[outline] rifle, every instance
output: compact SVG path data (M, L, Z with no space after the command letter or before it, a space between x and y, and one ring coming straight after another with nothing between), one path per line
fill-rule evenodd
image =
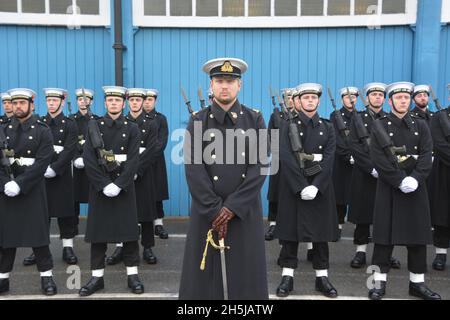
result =
M436 96L434 91L430 85L430 91L435 105L438 111L436 114L436 116L438 119L443 132L446 139L449 140L450 134L450 121L449 117L447 113L442 107L437 97Z
M8 149L8 146L6 137L4 132L2 128L0 128L0 163L1 167L3 167L6 173L13 182L15 180L14 175L11 168L11 164L9 159L10 157L14 157L14 151Z
M337 108L336 105L335 100L329 87L327 87L327 90L329 98L332 104L332 106L335 112L336 123L338 131L340 132L345 141L346 141L348 136L350 132L347 128L341 114Z
M288 116L289 122L289 137L291 148L294 153L301 170L307 178L315 175L319 173L322 169L318 163L310 167L305 168L305 161L314 161L314 155L305 153L300 136L297 125L291 112L286 106L285 100L282 104L280 97L278 95L278 101L283 107L285 112Z
M199 86L198 91L198 95L200 103L201 110L202 109L206 108L205 107L205 99L203 98L201 86L200 88Z
M96 152L98 163L102 168L105 173L109 173L114 171L120 166L115 160L114 154L112 150L107 151L104 147L104 142L99 129L98 124L96 120L91 119L88 123L88 134L90 138L91 143Z
M183 88L182 87L180 88L183 99L188 109L188 112L193 116L197 113L195 112L194 112L191 106L191 103L189 99L188 99L186 94Z
M277 107L275 99L275 95L273 93L272 88L270 85L269 90L273 107L274 121L274 127L276 128L280 128L280 112L278 108Z
M364 141L367 147L371 146L370 145L370 135L366 127L365 126L360 114L357 111L355 103L351 97L350 91L348 87L347 88L347 94L350 100L352 107L353 118L352 121L354 123L357 137L359 141Z
M72 109L71 104L70 95L67 91L66 99L67 97L67 105L69 113L69 115L72 114Z

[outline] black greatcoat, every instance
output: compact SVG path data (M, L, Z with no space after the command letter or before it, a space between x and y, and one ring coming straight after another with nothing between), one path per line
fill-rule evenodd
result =
M280 161L279 160L278 171L276 174L270 175L269 180L269 184L268 188L267 199L271 202L277 202L278 200L279 187L279 183L281 171ZM272 113L268 124L268 129L269 137L270 137L272 129L276 129L281 130L279 129L281 128L277 127L277 122L275 119L276 116L275 113ZM285 122L285 118L286 116L283 112L279 112L279 117L278 122L280 125ZM279 133L280 135L280 130Z
M431 131L434 147L434 155L435 155L432 172L429 179L431 188L430 198L432 221L433 226L450 227L450 141L445 136L439 119L436 114L431 121ZM439 112L445 113L450 118L450 109L448 108Z
M84 168L79 169L73 166L73 173L74 195L74 201L78 203L88 203L89 197L89 181ZM84 144L86 139L88 123L90 119L98 119L99 117L93 114L89 117L88 115L82 115L79 111L75 114L69 117L74 120L77 126L78 130L78 141L74 157L74 160L80 157L82 157Z
M351 123L350 130L350 134L349 139L350 143L351 153L355 161L352 174L351 185L351 197L348 220L355 224L372 224L373 218L373 213L375 202L375 198L377 183L377 179L371 175L372 171L375 167L374 163L370 157L370 152L366 142L362 141L358 138L354 122ZM367 110L360 113L363 122L369 133L371 132L372 128L373 117L376 119L387 114L381 110L378 114Z
M166 164L164 153L166 147L168 142L168 125L166 117L161 113L154 110L148 114L157 121L158 135L157 141L158 145L157 148L159 151L159 155L152 164L153 173L156 178L157 189L156 190L156 201L161 201L169 199L168 182Z
M135 119L129 114L127 119L136 123L139 127L140 133L139 163L137 173L138 177L135 181L136 199L139 222L152 222L157 218L156 203L156 183L154 173L151 167L151 163L155 161L155 159L158 155L157 132L157 122L148 114L142 113L139 117Z
M226 263L229 299L238 300L257 300L268 299L268 290L267 286L264 231L260 192L266 176L260 171L269 169L263 166L259 158L250 161L251 152L257 150L258 143L264 140L265 133L260 136L256 135L259 142L251 141L248 137L252 130L265 129L264 119L261 114L240 104L237 100L229 111L225 112L219 105L214 104L198 112L195 122L192 117L188 125L184 149L186 178L192 198L190 222L185 249L179 295L180 299L200 299L204 300L223 299L223 290L220 257L219 251L210 247L207 254L205 271L201 271L200 267L207 234L214 219L222 207L227 207L237 215L228 222L228 232L225 239L225 244L230 246L231 250L226 250ZM226 143L234 143L234 164L226 164ZM245 141L245 151L238 150L237 143ZM226 137L225 129L230 129L235 135ZM200 151L196 157L198 161L194 161L194 148ZM206 148L206 159L200 156ZM267 156L267 144L262 152ZM208 141L202 143L203 133ZM223 136L223 146L218 144ZM214 231L214 238L217 244L217 235ZM194 126L202 129L194 131ZM190 145L189 137L193 137Z
M322 154L323 158L320 164L322 171L312 177L306 177L300 167L291 148L287 123L282 126L280 138L280 157L283 168L280 179L280 189L278 206L277 225L274 236L281 240L296 242L327 242L336 241L338 236L338 225L334 193L331 174L335 155L335 133L332 125L328 120L320 119L317 113L310 119L302 111L294 116L301 138L305 154ZM300 194L303 189L312 184L320 190L314 200L302 200ZM312 165L311 161L306 161L306 167Z
M418 117L408 114L402 119L391 113L378 120L392 139L393 144L398 147L406 146L408 155L418 155L418 159L410 174L394 165L386 155L380 146L377 130L372 130L370 151L372 159L379 174L375 203L373 223L373 240L375 244L390 245L423 245L431 243L431 222L428 193L426 186L426 180L432 168L432 151L433 145L430 132L426 123ZM414 192L406 194L399 189L402 180L408 176L415 178L419 183L418 189Z
M350 203L351 185L351 179L353 166L350 162L351 153L349 144L347 139L344 138L342 133L337 130L335 111L330 115L330 119L335 128L336 142L336 153L333 174L333 180L336 199L336 204L341 205L347 205ZM339 111L342 115L347 129L349 129L353 115L351 111L349 111L343 106Z
M115 155L127 155L127 162L122 162L118 170L107 174L99 165L96 153L91 144L89 135L87 135L83 156L86 170L91 185L90 190L88 220L85 240L90 243L114 243L134 241L138 240L138 226L134 177L137 172L139 160L139 130L136 124L125 119L123 115L114 121L108 114L97 120L98 125L101 132L106 150L112 150ZM112 183L122 189L117 197L109 198L103 194L103 188Z
M51 128L55 147L56 145L65 149L58 154L55 150L53 156L50 166L56 173L56 178L45 178L49 213L49 217L69 217L75 215L74 204L74 196L72 170L72 160L76 151L77 137L78 130L74 121L62 113L52 119L49 114L41 119Z
M8 138L8 148L13 149L15 154L15 158L35 158L35 163L28 167L14 167L15 180L21 190L18 196L11 198L4 194L4 185L10 181L4 169L0 167L0 247L7 248L28 247L42 247L50 244L48 217L48 209L45 186L44 175L53 155L53 143L51 131L47 126L35 117L32 117L22 124L15 118L8 124L0 128Z

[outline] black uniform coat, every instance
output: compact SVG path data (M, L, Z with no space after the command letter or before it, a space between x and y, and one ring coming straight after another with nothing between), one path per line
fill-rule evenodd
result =
M320 119L317 113L310 119L302 111L294 116L301 138L305 154L323 154L323 160L319 163L323 171L312 177L305 177L292 151L289 136L288 124L282 126L280 138L280 157L283 168L280 179L280 189L278 206L277 225L274 236L281 240L297 242L325 242L336 241L338 236L338 225L333 185L331 176L335 153L335 133L332 125L328 120ZM314 200L302 200L300 194L303 189L312 184L320 190ZM306 166L313 164L307 161Z
M64 150L58 154L54 150L52 161L50 166L56 173L56 177L44 179L46 183L47 197L50 217L67 217L75 215L74 204L73 178L72 175L72 161L75 151L76 153L77 135L78 131L75 122L62 113L52 119L49 114L41 119L51 128L53 137L54 145L64 147Z
M185 249L179 295L180 299L223 299L223 291L220 258L220 252L210 247L207 254L205 271L201 271L200 267L207 234L214 219L222 207L227 207L237 215L228 224L228 232L224 243L232 248L226 251L226 262L229 298L238 300L247 299L259 300L268 298L263 219L260 193L265 177L261 172L263 166L260 161L250 162L248 157L250 148L256 148L258 143L250 144L244 136L249 129L265 129L265 124L261 114L236 102L227 113L215 103L197 113L196 122L192 118L188 124L184 150L185 154L185 161L192 161L185 164L186 178L192 198L190 222ZM199 141L199 149L203 150L212 144L207 140L202 144L202 135L199 131L194 134L194 121L202 129L207 138L217 142L216 137L222 133L226 145L225 129L234 129L238 139L245 139L246 153L237 152L236 142L234 150L236 164L226 164L226 153L223 149L224 158L222 164L214 163L220 158L209 157L195 162L191 147ZM189 133L194 142L190 146ZM218 244L217 235L214 231L214 239ZM212 128L216 132L204 132Z
M8 118L6 114L1 116L0 117L0 125L3 124L9 123L11 119L12 118Z
M83 156L86 170L90 183L89 208L86 235L85 240L90 243L113 243L134 241L138 240L138 227L134 176L137 172L139 160L139 130L136 124L125 119L123 115L114 121L108 114L96 121L103 136L104 145L106 150L112 150L115 155L122 154L127 154L127 161L121 164L117 171L110 173L105 173L99 165L96 153L91 144L89 135L87 135ZM104 195L103 190L109 183L113 183L122 189L118 196L111 198Z
M435 226L450 227L450 156L450 141L446 139L440 123L439 119L436 114L431 121L431 132L433 140L435 157L434 159L432 172L429 179L431 188L430 199L432 219L432 224ZM447 109L440 111L448 115L450 120L450 109Z
M432 164L431 154L433 146L430 131L424 121L408 113L402 120L391 113L378 119L389 135L395 146L399 147L405 145L409 155L418 155L419 157L413 170L409 176L415 178L419 183L418 189L414 192L406 194L401 191L399 187L403 179L408 176L405 170L398 169L385 155L377 139L378 133L373 129L371 136L371 146L370 150L372 159L379 174L375 203L373 225L373 240L375 244L390 245L422 245L431 243L431 221L428 194L426 186L426 180L431 170Z
M434 112L431 112L428 107L425 112L421 109L419 107L415 106L411 111L412 114L426 121L427 124L430 128L431 121L434 116Z
M278 171L276 174L270 175L269 180L269 184L268 188L267 199L271 202L278 202L279 183L281 170L280 161L279 162L278 167ZM278 121L274 118L276 117L275 113L272 113L268 124L269 136L270 138L271 131L269 130L276 129L280 129L277 125L278 122L281 127L281 124L285 122L285 120L286 116L284 112L279 112L279 117ZM280 130L279 133L280 135Z
M355 125L352 121L350 128L350 134L349 138L351 153L355 161L352 173L351 184L351 194L348 220L355 224L372 224L373 218L373 210L374 210L377 181L371 174L375 166L370 156L370 152L369 148L365 142L358 139ZM378 114L367 110L360 113L363 122L369 133L371 132L372 128L373 117L376 119L387 114L381 110Z
M10 180L3 168L0 168L0 247L6 248L27 247L41 247L50 244L49 234L48 211L45 186L44 174L51 160L53 152L53 142L51 132L47 125L32 117L22 124L15 118L8 124L1 127L8 139L8 148L13 149L15 153L15 158L35 158L35 162L32 166L15 168L14 172L15 180L21 190L18 196L12 198L4 195L4 185Z
M166 117L161 113L154 110L149 113L149 115L156 120L158 127L158 137L157 141L158 145L157 148L159 151L159 155L154 161L152 165L153 171L156 178L157 189L156 192L156 201L161 201L169 199L168 182L166 164L165 160L164 151L167 145L168 141L168 125Z
M137 124L140 131L140 151L138 168L137 173L138 177L135 181L136 198L138 217L138 222L149 222L153 221L157 218L156 203L156 183L154 174L152 169L151 164L158 155L157 146L157 123L151 115L143 113L135 119L129 114L127 119Z
M336 153L333 174L333 180L336 199L336 204L343 205L349 204L351 191L351 179L353 166L350 162L351 152L348 140L343 137L342 133L337 130L335 115L336 111L330 114L330 119L335 128L336 142ZM342 114L346 127L350 129L351 120L353 116L352 112L347 110L344 106L338 111Z
M88 203L89 197L89 181L84 168L83 169L79 169L73 166L73 174L74 196L74 201L78 203ZM78 140L76 149L75 154L73 160L82 157L84 144L86 139L88 124L89 120L94 119L98 119L98 116L92 114L91 116L81 114L79 111L75 114L69 117L74 120L77 126L78 132Z

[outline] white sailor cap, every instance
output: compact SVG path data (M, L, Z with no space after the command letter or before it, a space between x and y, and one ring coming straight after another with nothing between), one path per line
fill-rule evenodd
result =
M305 94L316 94L319 98L322 94L322 86L321 84L313 83L305 83L301 84L296 87L294 95L296 96L300 96L300 97Z
M86 97L91 99L91 101L94 97L94 93L95 94L93 90L88 89L84 89L85 95ZM77 89L75 93L76 93L77 98L79 97L83 97L83 89L81 88L79 89Z
M129 88L127 91L127 97L128 99L132 97L138 97L145 98L147 95L148 90L140 88Z
M149 97L155 97L155 98L159 95L159 91L156 89L147 89L146 96Z
M11 95L10 97L9 93L5 92L6 93L2 93L0 94L2 102L3 101L11 101Z
M344 88L340 89L340 93L341 97L343 97L347 95L347 92L349 91L351 95L359 96L359 89L356 87L342 87ZM348 89L348 91L346 90Z
M386 89L387 85L383 83L380 83L374 82L366 85L363 90L364 90L365 97L366 95L367 97L370 93L375 92L381 92L385 94L386 96Z
M54 97L63 99L66 97L67 93L68 92L64 89L56 88L44 88L43 91L44 91L45 97Z
M102 88L104 92L105 97L112 96L120 97L125 99L126 98L127 88L119 86L103 86Z
M26 88L16 88L8 91L8 93L11 97L11 100L19 99L23 99L31 101L33 101L36 96L36 92L30 89Z
M296 90L294 89L296 88L285 88L281 90L283 97L288 97L293 96Z
M404 93L412 94L414 88L414 84L410 82L396 82L389 85L388 86L386 90L387 92L388 97L391 98L394 94L403 92Z
M427 85L416 85L415 87L414 85L413 96L413 97L420 93L427 93L427 95L430 95L430 87Z
M248 66L246 62L240 59L234 58L224 57L226 58L218 58L207 61L203 66L203 71L209 74L211 78L215 76L228 76L240 78L242 74L244 74L248 68Z

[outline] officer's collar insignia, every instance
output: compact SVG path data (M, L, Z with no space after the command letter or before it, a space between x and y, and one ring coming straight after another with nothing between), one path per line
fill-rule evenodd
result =
M221 72L227 72L232 73L234 71L233 67L230 62L231 61L225 61L221 68Z

